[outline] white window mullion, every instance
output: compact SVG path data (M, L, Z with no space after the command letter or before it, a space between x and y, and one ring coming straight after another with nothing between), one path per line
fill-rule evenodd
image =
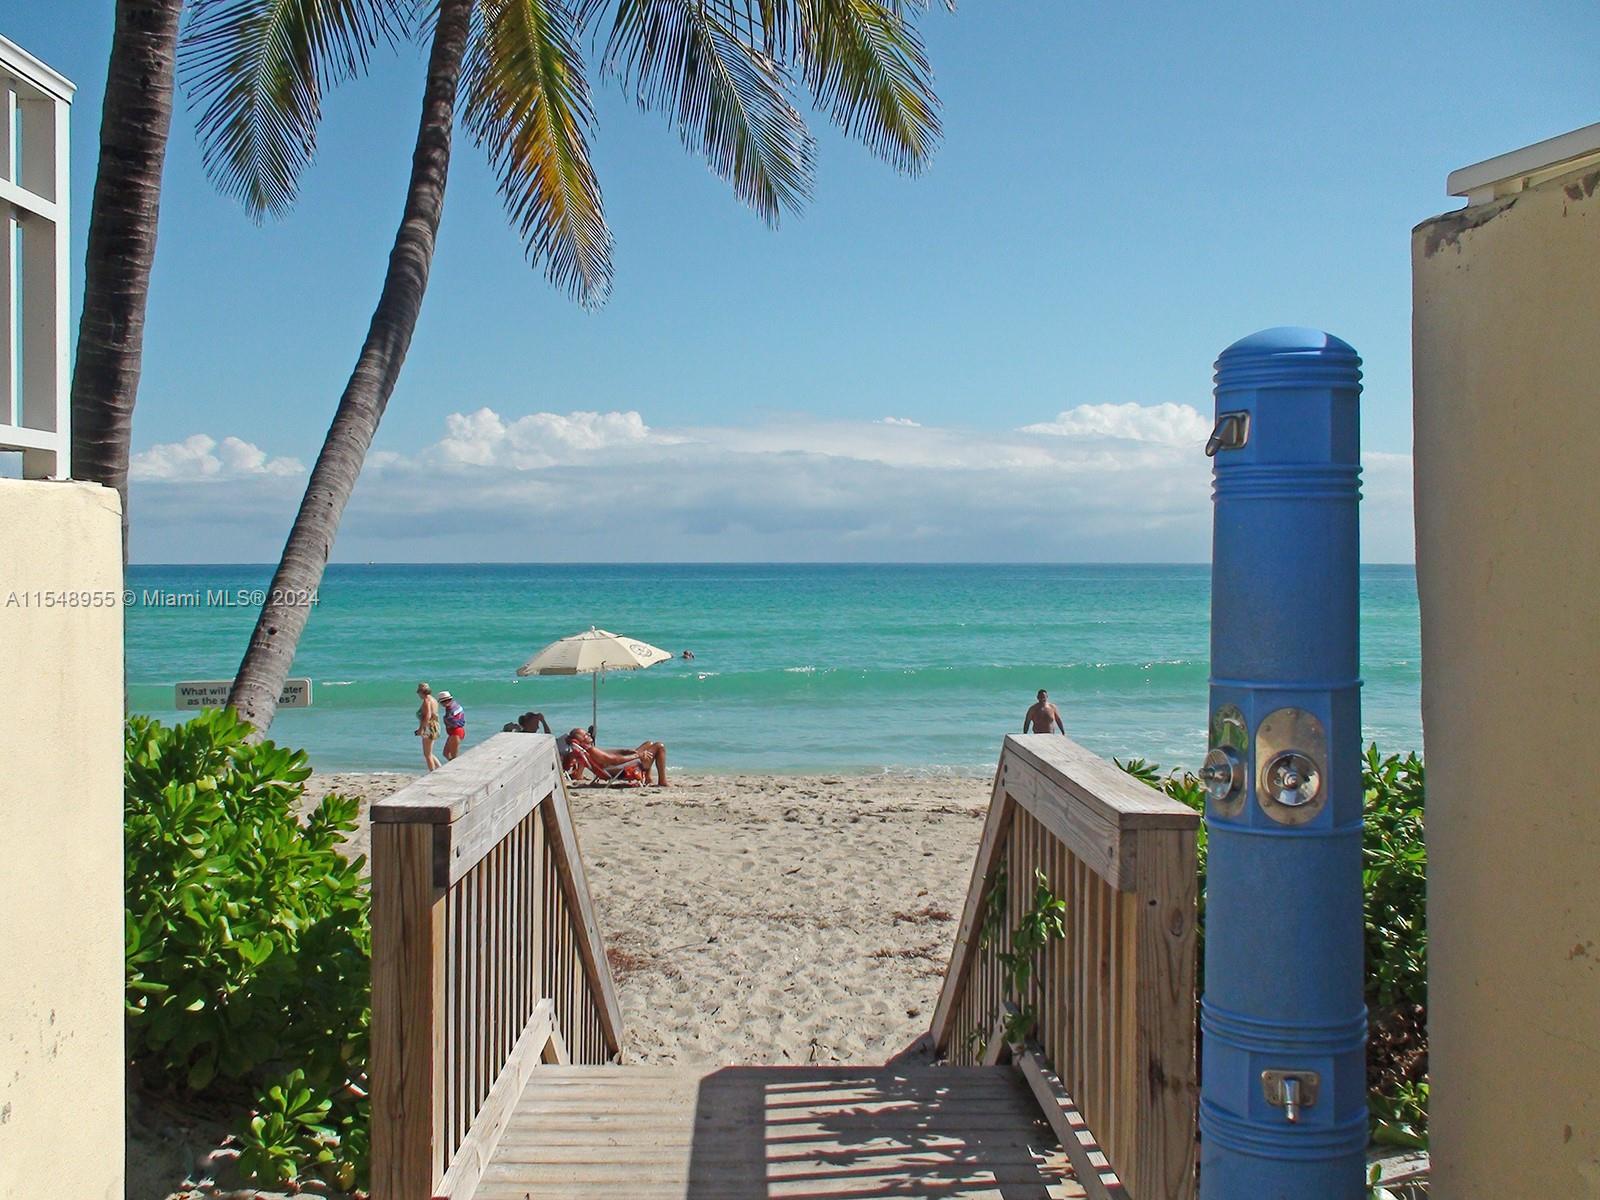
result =
M0 343L0 425L16 424L18 420L18 355L17 268L14 257L18 234L16 215L10 204L0 199L0 263ZM15 91L8 81L0 78L0 139L0 177L9 183L16 179L15 135L17 118L17 100Z
M69 145L71 83L5 38L0 37L0 230L0 430L0 449L21 449L25 478L67 477L70 473L70 369L67 334L70 320Z

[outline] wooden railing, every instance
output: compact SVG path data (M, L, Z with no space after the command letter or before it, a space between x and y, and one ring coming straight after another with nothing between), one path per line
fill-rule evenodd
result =
M372 1193L375 1200L469 1199L531 1071L543 1062L597 1064L620 1056L619 1006L592 907L552 737L504 732L372 807L373 969L372 1000Z
M1092 1197L1132 1196L1134 1200L1187 1200L1194 1195L1196 1102L1194 964L1196 916L1196 814L1063 736L1007 736L963 917L930 1032L936 1048L954 1062L1014 1061L1037 1093ZM1013 951L1013 932L1034 905L1037 873L1042 871L1051 894L1065 902L1062 938L1049 938L1032 959L1031 979L1018 995L1000 957Z

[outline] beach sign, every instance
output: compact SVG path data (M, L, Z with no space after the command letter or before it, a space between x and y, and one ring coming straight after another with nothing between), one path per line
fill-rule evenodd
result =
M224 707L232 685L232 680L183 681L174 685L174 707L181 710ZM306 708L312 705L312 681L307 678L286 680L278 701L278 708Z

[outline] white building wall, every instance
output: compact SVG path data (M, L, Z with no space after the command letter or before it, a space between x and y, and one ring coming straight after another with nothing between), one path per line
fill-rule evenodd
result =
M114 490L83 483L0 480L0 693L7 713L0 723L0 1200L122 1200L124 1165L124 1027L122 779L123 647L120 504Z
M1600 662L1600 161L1545 180L1537 155L1517 154L1470 170L1452 185L1490 199L1421 224L1414 233L1415 483L1429 863L1431 1132L1434 1192L1440 1200L1595 1200L1600 1192Z

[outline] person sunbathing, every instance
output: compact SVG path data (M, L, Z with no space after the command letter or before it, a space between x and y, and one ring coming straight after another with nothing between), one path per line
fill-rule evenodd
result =
M584 729L573 729L567 736L572 745L580 749L593 769L612 771L635 763L643 772L647 780L653 765L657 774L657 786L667 785L666 748L660 741L647 741L632 749L605 750L596 746L591 735Z

